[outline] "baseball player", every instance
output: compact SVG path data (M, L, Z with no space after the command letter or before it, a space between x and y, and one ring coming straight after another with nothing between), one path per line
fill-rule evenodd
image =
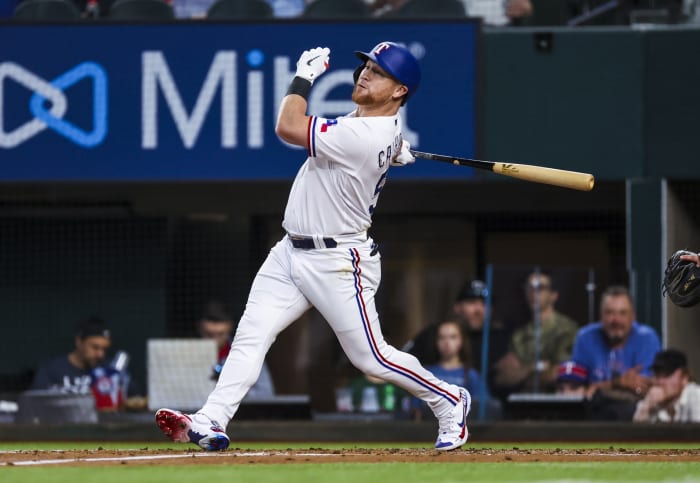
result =
M421 366L416 358L387 344L383 337L374 300L381 276L380 255L367 231L390 165L404 165L415 161L402 137L399 109L415 92L420 80L420 66L408 49L393 42L381 42L368 52L354 52L363 63L356 71L352 97L357 109L344 117L330 119L306 115L307 99L313 82L328 69L330 49L320 47L304 51L298 60L296 74L279 109L276 132L283 141L307 148L308 157L295 178L284 214L283 227L288 234L274 246L256 276L228 357L216 386L201 409L190 415L167 409L156 411L156 422L165 435L173 441L194 443L206 450L223 450L230 442L224 430L235 414L243 397L258 377L265 355L278 334L313 306L320 312L330 325L351 362L365 373L399 386L428 403L439 422L439 431L435 447L439 450L450 450L463 446L468 436L466 421L472 399L466 389L439 380Z

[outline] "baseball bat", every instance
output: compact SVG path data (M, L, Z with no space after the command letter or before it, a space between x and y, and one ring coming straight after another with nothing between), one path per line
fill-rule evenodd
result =
M450 163L456 165L468 166L479 169L486 170L511 177L528 181L584 191L589 191L593 189L595 181L593 174L551 168L533 165L488 161L435 154L418 151L409 150L414 157Z

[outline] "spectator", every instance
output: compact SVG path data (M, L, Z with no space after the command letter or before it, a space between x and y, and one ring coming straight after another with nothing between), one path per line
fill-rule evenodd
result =
M700 422L700 386L691 380L691 376L687 363L687 358L683 352L673 349L667 349L657 353L651 367L653 374L652 385L644 398L637 403L633 419L636 422Z
M90 317L79 324L75 339L75 347L68 355L55 358L44 363L38 370L31 386L31 390L50 390L62 393L85 394L92 392L96 401L97 410L113 410L121 408L126 403L125 392L126 374L103 364L108 350L111 345L111 335L103 320L97 317Z
M570 359L572 348L578 325L573 319L554 310L559 295L551 275L543 272L533 272L528 276L525 288L526 298L534 318L523 327L515 331L511 339L509 352L495 364L495 383L507 392L520 391L534 391L553 392L559 364Z
M601 321L587 325L577 332L572 359L587 369L590 383L588 394L594 401L593 418L630 420L637 400L645 396L651 384L651 367L654 356L660 349L659 339L654 329L635 321L634 301L627 288L620 286L610 286L603 292L600 303Z
M436 335L434 341L436 351L438 355L438 362L424 367L438 378L455 385L466 388L475 398L479 396L480 378L479 373L470 365L471 357L468 339L465 337L463 326L458 321L448 320L439 323L436 327ZM425 403L415 397L412 406L415 410L415 415L418 419L422 419L423 414L433 414Z
M480 280L472 280L461 289L456 298L452 311L457 320L461 322L470 342L473 366L479 373L483 373L482 362L482 356L484 333L484 326L486 315L486 298L488 290L486 284ZM508 350L508 334L501 322L492 316L490 320L488 357L490 362L500 359ZM493 307L491 312L493 316Z
M463 327L458 321L448 320L438 324L436 334L435 344L439 359L437 364L425 366L436 376L446 381L466 388L473 394L478 394L479 373L473 368L469 340L464 336Z
M463 286L458 293L453 305L450 318L460 323L464 340L468 342L471 355L471 365L478 374L484 374L482 366L482 355L484 336L484 326L486 315L486 306L487 286L482 280L474 279ZM440 361L436 343L436 335L439 324L432 324L419 332L414 339L404 345L403 350L409 352L426 365L435 365ZM490 394L490 388L493 382L494 362L498 360L507 352L509 340L508 332L499 320L491 317L488 340L488 368L486 378L486 392ZM490 400L489 407L495 411L494 416L500 412L500 401ZM479 392L473 394L478 397Z
M469 282L460 289L453 305L450 317L460 322L470 345L472 356L472 365L481 373L482 346L483 342L483 330L486 314L486 303L487 287L483 281L475 279ZM435 364L439 359L435 343L436 331L439 324L433 324L420 331L414 339L408 342L403 349L416 357L425 364ZM496 360L506 352L508 343L508 336L502 324L492 318L489 336L489 360Z
M234 328L234 323L230 312L225 305L217 301L210 301L205 306L204 310L197 323L198 332L202 338L212 339L216 342L218 352L217 363L214 368L213 379L218 379L225 361L230 351L233 338ZM264 361L258 380L252 387L247 396L249 398L265 398L274 396L274 385L267 365Z
M556 393L568 396L586 396L588 380L588 372L586 368L572 361L567 361L559 364L556 381Z
M493 26L502 26L515 24L532 15L533 11L531 0L461 0L469 17L478 17L482 18L485 24Z

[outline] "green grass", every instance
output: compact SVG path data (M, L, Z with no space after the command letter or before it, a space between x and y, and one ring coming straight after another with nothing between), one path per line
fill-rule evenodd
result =
M272 483L384 483L437 482L441 483L460 482L502 482L565 481L569 482L622 481L685 483L700 482L700 466L695 463L641 463L475 463L471 464L401 463L371 463L268 465L183 466L133 467L126 466L91 468L0 468L0 477L4 483L38 483L42 482L61 483L89 482L110 483L138 482L159 483L170 483L188 481L206 481Z
M66 467L60 466L28 467L0 467L0 482L5 483L126 483L176 483L188 481L234 483L378 483L537 482L615 482L619 481L685 483L700 483L700 463L676 462L520 462L504 461L479 463L340 463L274 465L262 464L230 465L152 466L139 464L135 465ZM639 449L700 449L700 443L545 443L513 443L498 443L469 444L470 449L548 449L555 448L568 449L623 448L628 450ZM54 442L24 443L0 443L0 450L40 450L103 449L194 449L194 446L168 443L142 443ZM321 448L328 449L377 448L429 448L430 444L404 443L335 443L235 443L234 448L257 450L275 450Z

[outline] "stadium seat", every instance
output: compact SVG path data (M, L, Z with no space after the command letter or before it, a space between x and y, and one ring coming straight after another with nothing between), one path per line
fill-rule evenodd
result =
M174 11L171 5L162 0L117 0L109 9L108 18L114 20L172 20L175 18Z
M409 0L398 10L391 16L398 18L454 18L465 17L466 13L462 2L458 0Z
M81 18L81 14L76 5L69 0L26 0L19 3L14 11L13 18L17 20L42 21L65 21L78 20Z
M273 18L274 14L271 6L263 0L218 0L207 10L207 18L214 19L260 19Z
M362 0L317 0L307 5L301 17L308 18L362 18L369 17L370 13L367 4Z

